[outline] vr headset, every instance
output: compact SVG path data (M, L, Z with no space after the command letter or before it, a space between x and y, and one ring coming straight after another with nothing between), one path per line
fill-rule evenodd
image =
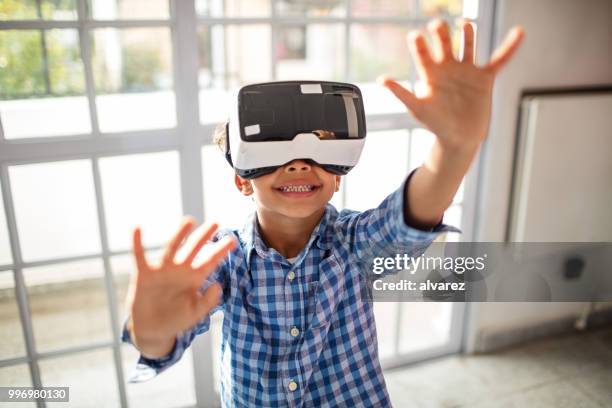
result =
M241 177L251 179L273 172L279 167L297 159L302 159L319 165L329 172L343 176L356 165L363 149L366 133L366 124L362 96L358 87L349 83L309 81L287 81L255 84L242 87L238 92L236 108L225 127L225 158Z

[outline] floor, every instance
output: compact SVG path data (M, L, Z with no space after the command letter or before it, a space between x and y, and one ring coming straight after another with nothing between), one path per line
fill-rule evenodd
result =
M394 407L473 407L477 408L492 407L518 407L593 408L612 407L612 327L546 339L491 354L446 357L416 365L409 368L385 372L388 388Z

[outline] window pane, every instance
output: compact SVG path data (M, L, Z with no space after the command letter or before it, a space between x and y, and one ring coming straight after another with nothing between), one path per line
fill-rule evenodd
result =
M279 0L277 3L277 14L281 16L310 16L314 17L331 16L344 16L346 13L346 0L320 0L316 1L298 0Z
M38 351L48 351L90 344L95 342L112 340L109 312L104 277L103 265L100 259L88 260L24 269L24 277L27 288L36 346Z
M388 75L399 81L410 89L408 81L411 77L412 68L406 38L410 28L403 25L385 25L379 24L373 25L353 24L351 28L351 46L350 53L351 57L350 70L351 80L358 83L364 96L364 102L366 114L372 114L398 112L405 112L406 108L390 91L375 82L377 77L384 74Z
M387 74L399 80L409 79L412 68L409 63L410 59L407 42L407 37L410 27L403 25L388 25L378 24L372 25L356 24L351 26L351 75L354 81L374 81L380 74Z
M410 156L410 169L416 168L422 164L431 150L435 141L435 135L428 130L420 128L412 129L411 135Z
M80 407L84 408L119 407L120 403L117 389L118 385L112 352L108 348L89 352L43 360L39 362L42 382L44 387L57 386L70 386L70 402L54 402L52 407Z
M126 385L129 403L130 407L172 408L195 407L196 405L195 386L192 350L191 346L185 352L180 360L161 374L145 382L139 383L127 383ZM123 366L125 379L128 378L138 359L139 353L133 346L127 344L122 346Z
M415 0L351 0L351 11L352 15L357 16L407 16L414 15L414 8Z
M179 156L176 151L102 158L99 162L109 244L111 251L132 249L132 231L135 226L141 226L143 243L147 246L154 246L166 244L179 227L182 216L182 206L179 161Z
M196 0L196 9L199 16L206 17L242 17L265 16L269 16L271 12L271 7L270 0Z
M4 205L2 190L0 188L0 265L12 264L13 262L10 244L6 219L6 215Z
M88 104L85 96L84 71L80 53L78 34L76 30L68 29L55 29L51 30L12 30L0 31L0 113L6 139L81 134L91 132Z
M402 302L397 304L402 308L401 320L398 328L400 332L399 353L407 353L442 345L449 341L451 323L452 303L434 302Z
M14 271L4 271L0 273L0 359L3 359L26 356L26 352L21 322L16 299L14 279ZM7 384L0 380L0 384L6 386Z
M0 4L0 20L24 20L22 19L32 20L40 18L54 20L77 20L76 0L43 0L39 1L35 0L3 0Z
M28 364L18 364L20 365L10 366L0 368L0 383L2 386L31 387L32 385ZM36 402L20 402L16 404L19 408L24 407L34 408L37 406Z
M17 225L23 258L26 262L96 253L100 253L100 245L96 203L92 179L90 160L73 160L68 161L9 166L9 173L13 194Z
M408 149L409 141L408 132L404 130L396 130L392 131L384 131L370 132L367 137L365 146L359 162L343 180L347 185L346 208L361 211L378 206L383 199L398 188L407 176L408 162Z
M202 148L202 166L204 189L204 205L206 221L213 221L217 222L224 227L237 227L243 225L247 216L254 210L254 205L251 200L240 193L235 186L234 181L234 172L225 159L219 148L215 145L209 145Z
M313 80L345 80L344 26L340 24L311 24L299 26L279 26L275 40L275 50L277 61L277 80L315 79Z
M398 314L400 303L392 302L374 302L373 305L375 317L378 342L378 347L380 358L383 359L392 357L397 354L396 345L397 315Z
M101 132L113 132L176 127L175 98L173 87L172 48L169 28L148 28L112 29L94 29L92 48L94 78L97 95L96 102Z
M463 0L420 0L421 12L423 15L430 16L434 16L447 14L452 15L461 15L463 7Z
M229 115L232 101L231 92L243 84L271 81L271 51L270 42L271 34L270 27L265 25L238 25L216 26L206 26L200 27L199 32L200 61L199 80L201 88L199 99L200 103L200 119L202 123L212 123L224 121Z
M90 0L90 7L92 19L101 20L132 19L169 19L169 7L168 0Z

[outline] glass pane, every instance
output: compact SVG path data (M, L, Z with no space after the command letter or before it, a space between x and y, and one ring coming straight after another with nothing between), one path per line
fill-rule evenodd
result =
M366 16L409 16L415 14L414 6L415 2L414 0L351 0L351 11L352 15L361 17Z
M401 354L443 345L449 341L451 324L452 303L434 302L402 302L397 304L401 306L402 310L399 328L400 333L399 352Z
M206 221L214 221L225 227L237 227L243 225L246 218L255 208L251 198L246 197L239 192L234 183L234 172L225 159L219 148L215 145L202 146L202 168L204 188L204 208Z
M397 316L400 304L395 302L373 302L378 342L378 347L380 358L383 359L393 357L397 352L396 348Z
M458 204L453 204L445 211L444 216L444 223L461 229L462 225L462 206ZM462 240L462 234L452 232L446 233L445 241L450 242L456 242Z
M345 77L344 26L340 24L311 24L299 26L279 26L275 40L275 50L277 61L277 80L294 80L298 79L331 80L344 81Z
M84 408L119 407L120 403L117 389L118 385L112 352L108 349L93 351L44 360L39 362L43 386L70 386L70 402L53 402L52 407L80 407Z
M0 273L0 359L3 359L26 356L26 352L21 323L16 297L13 271L4 271ZM0 384L6 385L4 382L0 381Z
M135 226L141 226L143 243L147 246L155 246L165 244L174 234L179 227L182 216L181 184L178 152L166 152L101 158L99 162L109 244L111 251L132 250L132 231Z
M271 12L271 5L270 0L196 0L196 9L199 16L206 17L242 17L265 16L269 16Z
M284 16L307 16L311 17L338 16L344 16L346 13L346 0L319 0L315 1L299 0L279 0L277 3L277 15Z
M0 20L32 20L36 19L65 20L77 20L76 0L3 0L0 4Z
M0 265L12 264L13 262L8 231L6 215L4 205L2 190L0 188Z
M130 407L172 408L195 407L196 403L193 361L192 351L190 346L185 352L179 361L158 376L148 381L140 383L127 383L126 385L129 403ZM121 349L123 361L124 378L128 378L138 359L139 353L133 346L124 344Z
M412 69L409 62L410 58L407 42L407 35L411 27L404 25L374 24L356 24L351 26L351 77L356 81L375 81L379 75L386 74L400 80L409 79Z
M420 0L421 12L422 14L427 16L450 15L454 15L458 16L461 15L463 8L463 0Z
M111 340L111 328L104 276L103 264L100 259L89 260L24 269L24 278L27 286L36 346L38 351L48 351L90 344L94 342Z
M409 165L411 169L418 167L423 164L432 148L435 141L435 135L428 130L421 128L416 128L411 131L410 152L410 160Z
M12 189L18 231L23 258L26 262L96 253L100 253L99 229L90 160L72 160L68 161L9 166L9 173Z
M94 30L92 47L94 80L97 94L96 99L100 128L101 132L112 132L164 128L176 127L175 97L173 87L172 47L169 28L141 28L119 29L109 28Z
M54 29L52 30L12 30L0 31L0 112L5 138L9 139L81 134L91 132L88 103L85 95L84 69L80 54L79 41L77 30L67 29Z
M90 0L90 12L93 19L100 20L133 19L169 19L169 7L168 0Z
M28 365L24 364L19 364L21 365L9 366L0 368L0 383L3 386L23 386L30 387L32 384ZM12 406L35 408L37 406L35 402L20 402Z
M199 79L201 89L199 97L200 113L200 119L202 123L211 123L220 122L229 117L232 101L231 94L236 88L248 83L265 82L271 80L271 49L270 44L271 32L270 26L264 25L230 25L226 26L204 26L199 29L200 64Z
M406 130L395 130L393 131L385 131L369 132L359 163L355 167L343 180L347 185L346 208L360 211L378 206L383 199L397 189L405 179L408 173L408 156L409 136Z

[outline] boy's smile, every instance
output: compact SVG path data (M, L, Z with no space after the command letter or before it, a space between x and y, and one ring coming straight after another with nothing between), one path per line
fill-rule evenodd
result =
M267 213L267 215L283 216L291 218L304 218L312 216L316 213L320 215L325 207L339 187L340 177L328 172L321 167L298 159L278 168L274 172L249 180L237 177L236 184L243 194L253 196L258 209L258 213Z

